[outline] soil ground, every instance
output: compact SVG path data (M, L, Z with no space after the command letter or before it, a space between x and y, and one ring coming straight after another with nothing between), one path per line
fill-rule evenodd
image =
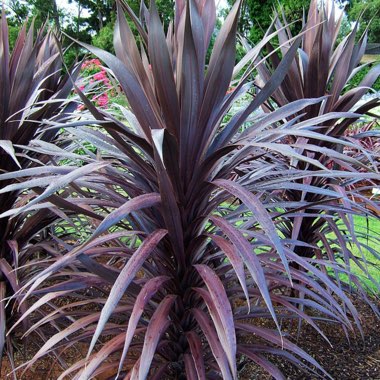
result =
M380 380L380 321L373 313L369 307L356 300L356 306L360 312L362 325L365 336L364 342L359 334L351 337L349 343L342 330L332 325L325 325L323 330L331 343L332 347L309 326L304 326L298 344L319 362L326 371L336 380ZM46 357L42 360L38 361L36 365L22 377L25 380L56 380L61 371L53 358ZM328 377L317 377L309 374L283 360L273 357L272 359L282 371L288 380L310 380L325 379ZM246 380L270 380L271 376L257 366L248 362L240 368L239 379ZM16 359L20 364L29 359L36 347L30 341L30 345L26 351L29 355L18 354ZM10 367L4 362L0 375L0 380L14 379L11 375L7 377ZM69 353L71 361L81 356L80 352ZM100 377L96 380L105 380L107 377Z
M310 326L303 327L300 338L298 341L299 346L316 359L321 365L331 376L334 380L380 380L380 320L375 316L370 307L356 300L355 305L359 312L365 339L364 341L359 334L350 337L349 343L345 335L341 328L331 325L324 325L323 330L333 346L332 347ZM304 372L299 368L292 365L285 361L275 357L273 360L282 371L287 380L308 380L327 379L327 377L317 377ZM249 380L269 380L273 378L268 375L255 365L247 363L240 373L240 379Z

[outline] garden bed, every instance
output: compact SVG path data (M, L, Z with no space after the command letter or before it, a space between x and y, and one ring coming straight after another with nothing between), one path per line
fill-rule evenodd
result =
M332 377L337 380L375 380L380 379L380 320L376 317L368 306L359 300L355 300L355 305L359 311L365 337L364 342L357 331L357 337L352 336L350 342L348 342L343 331L332 324L323 326L323 330L333 346L332 347L318 334L309 326L304 326L298 343L300 347L313 356ZM285 375L287 380L316 380L321 378L316 377L304 372L300 369L277 357L274 361ZM241 370L240 375L240 379L249 380L271 380L271 376L266 374L261 368L248 362ZM296 331L292 331L292 336L297 336Z
M348 342L343 331L332 324L324 324L323 330L332 343L332 347L309 326L304 326L298 344L319 362L331 375L335 380L375 380L380 379L380 320L376 317L368 306L359 300L355 300L355 305L360 313L364 333L366 338L364 342L358 333ZM24 375L22 379L45 380L56 380L62 371L54 357L44 357L33 368ZM288 380L316 380L321 378L311 375L277 357L272 357L273 361L281 370ZM249 362L240 362L239 380L269 380L272 378L263 369ZM24 354L20 351L15 357L20 361L15 365L21 365L26 359L30 359L39 348L37 344L30 341ZM75 362L79 355L85 356L87 347L80 347L76 350L72 349L67 355L66 360ZM12 378L6 376L10 368L6 361L0 373L0 379ZM110 380L105 376L97 376L95 380ZM292 336L296 336L296 330L283 330L292 334Z

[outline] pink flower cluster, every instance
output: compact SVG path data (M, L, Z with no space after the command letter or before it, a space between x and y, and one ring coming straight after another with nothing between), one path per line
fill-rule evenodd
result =
M81 68L84 69L90 66L100 66L101 64L100 60L98 59L91 59L86 61L82 64Z
M107 93L103 93L100 95L95 96L91 99L96 103L96 105L102 108L106 108L108 106L109 100L108 95Z
M85 78L90 78L89 83L97 84L94 90L101 93L93 96L91 100L95 103L95 105L102 108L106 108L109 103L109 95L112 94L112 86L106 70L102 66L100 59L90 59L83 62L81 68L84 72L83 74ZM86 86L82 85L78 87L82 92ZM83 109L81 105L79 110ZM103 86L107 87L106 91Z
M101 71L95 74L94 73L93 79L96 81L102 82L107 88L111 88L112 87L106 72L103 67L102 69L101 67Z

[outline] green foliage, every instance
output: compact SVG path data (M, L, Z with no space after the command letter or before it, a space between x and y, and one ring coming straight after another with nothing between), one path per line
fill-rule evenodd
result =
M91 43L96 46L108 51L114 53L113 42L113 32L115 20L115 12L116 6L114 0L68 0L70 4L77 5L77 15L72 15L67 13L62 3L56 0L11 0L9 6L12 11L9 19L10 29L10 44L12 48L17 37L18 31L24 21L29 20L29 25L33 18L36 29L39 29L47 20L49 25L60 29L73 38L82 42ZM158 0L157 5L159 14L166 28L174 15L174 0ZM83 52L78 47L73 46L65 53L65 62L69 67L74 62L83 58ZM127 3L135 13L139 14L140 4L140 0L132 0ZM70 39L64 38L63 43L64 48L70 46L72 42ZM133 23L129 22L134 35L138 36L137 29Z
M16 25L9 25L9 42L10 50L12 51L17 40L18 36L20 32L21 27Z
M114 24L110 22L105 26L99 30L99 31L92 39L92 43L93 45L109 52L110 52L114 53L113 40L113 38Z
M341 21L341 25L337 39L337 44L339 44L350 32L352 28L351 24L346 13L345 12Z
M89 15L87 17L81 16L79 20L77 18L75 23L79 23L80 26L89 33L95 32L97 33L110 22L112 21L113 14L115 9L115 1L111 0L81 0L76 4L82 8L84 8L88 11Z
M365 243L371 250L378 250L378 242L372 239L372 236L377 236L380 229L380 219L375 217L376 218L368 218L360 216L355 216L354 221L356 230L360 232L364 236L360 239L364 245ZM360 257L363 253L365 256L369 263L373 263L375 265L369 267L369 273L376 281L380 283L380 258L375 258L372 253L366 249L361 253L358 247L354 247L354 252L356 257ZM358 266L356 262L352 262L352 269L354 273L361 277L361 278L366 284L369 287L375 292L376 290L372 281L365 277L363 279L363 274L360 267Z
M377 64L379 64L379 62L377 63L369 64L369 65L363 68L350 79L345 88L345 92L355 88L359 86L359 85L373 67ZM372 86L373 90L380 91L380 78L378 78L374 83Z
M174 12L175 6L174 8L175 1L173 0L158 0L156 3L158 12L165 28L167 28L169 24L170 20L174 19ZM149 6L149 1L146 1L147 5Z
M368 25L369 27L369 31L368 38L369 42L380 43L380 0L354 0L350 1L348 9L348 17L351 22L360 21L360 31L363 32ZM360 15L361 17L359 21Z
M301 21L303 16L303 10L308 8L311 0L287 0L279 2L276 0L248 0L243 3L241 15L239 22L239 31L254 43L261 41L266 31L269 27L271 23L273 15L273 10L276 9L281 13L281 9L283 9L286 18L289 23L296 22L290 26L293 33L296 34L300 31L302 25ZM227 0L231 7L234 2L234 0Z
M58 9L56 0L28 0L28 5L30 8L30 16L34 19L35 25L37 29L41 28L45 23L48 20L50 24L55 26L59 31L61 28L61 21L65 14L64 9Z
M66 50L64 54L64 62L66 66L66 67L70 68L71 67L77 62L81 59L81 55L78 56L78 49L74 47Z

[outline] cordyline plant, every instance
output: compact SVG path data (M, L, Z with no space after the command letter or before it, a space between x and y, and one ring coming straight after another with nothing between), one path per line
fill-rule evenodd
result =
M7 309L5 298L11 296L20 289L28 273L26 268L21 269L31 258L30 254L23 249L29 243L38 241L40 232L58 216L51 212L38 212L26 221L24 216L10 219L9 210L22 206L29 201L28 196L22 196L22 185L20 188L16 173L20 168L27 169L47 162L42 154L28 156L23 146L27 146L32 139L38 139L47 143L56 137L56 131L48 131L41 122L46 119L62 117L62 106L73 87L68 75L62 76L62 63L59 43L52 32L39 31L35 40L33 26L27 30L26 23L21 30L12 53L9 50L8 27L4 9L3 10L0 23L0 160L0 212L2 216L0 220L0 239L1 243L0 260L0 356L6 344L7 353L12 363L12 341L10 336L6 339L5 334L16 320L12 311L13 301ZM71 72L74 77L77 73ZM27 310L23 305L22 310Z
M380 213L379 203L370 199L372 187L379 185L378 152L361 142L367 137L379 138L380 131L373 129L347 137L347 131L353 122L365 114L371 115L371 110L380 105L378 96L363 102L362 99L380 75L380 65L373 67L357 87L345 92L345 87L351 78L367 64L359 65L365 51L367 36L367 31L356 41L358 24L338 45L336 41L339 34L343 13L337 20L332 2L326 1L320 5L314 0L310 6L307 22L303 22L305 31L301 36L301 45L284 80L274 92L271 98L263 107L267 112L301 99L312 97L325 97L322 101L300 111L297 116L300 122L294 126L294 120L286 122L275 133L283 137L289 147L295 148L300 155L311 158L331 170L329 175L319 171L319 167L299 159L291 159L289 163L293 168L312 172L309 177L300 178L296 175L292 184L281 189L277 196L285 202L282 210L286 211L286 217L278 226L285 237L306 242L310 247L299 246L294 248L297 255L314 260L315 265L323 265L320 261L325 259L331 262L329 274L343 288L352 283L366 297L358 278L350 273L352 263L356 263L366 277L379 289L378 279L370 277L367 265L377 261L379 257L378 252L370 247L364 231L355 231L354 216L378 217ZM280 64L280 56L269 42L266 46L271 53L270 58L258 66L262 86L270 80L272 73ZM281 46L281 53L285 55L292 43L291 30L277 18L274 23ZM378 245L379 235L374 234L371 238ZM298 203L300 208L294 213L294 205ZM356 151L355 156L346 153ZM330 116L337 112L336 119ZM373 128L374 122L367 125ZM363 253L369 251L367 258Z
M73 120L64 125L72 142L88 153L80 157L49 144L31 147L32 152L48 154L57 162L66 157L81 166L59 178L60 170L39 176L37 184L31 182L28 172L19 172L29 190L30 202L14 214L24 215L37 207L64 212L80 206L77 216L67 215L54 230L57 247L47 249L40 270L19 292L23 299L44 294L20 319L19 324L31 314L64 297L46 316L28 330L51 325L58 331L47 340L27 366L54 350L61 354L79 342L88 344L87 356L68 367L59 378L89 379L102 374L111 378L138 379L152 378L233 379L238 378L238 363L250 359L278 379L285 378L266 355L279 355L302 367L324 372L315 360L284 336L279 325L293 320L306 321L323 335L317 321L328 321L348 329L360 324L356 309L345 293L325 272L325 264L318 266L294 252L299 245L309 249L309 244L279 235L276 226L283 203L276 199L276 190L293 185L293 177L306 178L314 171L293 169L282 156L291 157L317 167L325 177L332 174L323 164L282 143L276 133L278 123L325 99L301 99L267 115L251 116L273 93L282 82L297 52L301 38L296 38L265 86L253 95L250 103L230 117L225 117L237 99L254 87L247 80L253 70L244 71L231 93L230 84L242 67L257 59L261 48L273 35L268 34L261 45L249 51L241 63L235 66L236 27L241 2L235 3L216 39L209 62L205 59L215 24L215 4L213 0L177 2L175 18L165 34L153 0L149 10L142 6L141 19L137 18L126 4L119 4L114 39L116 56L91 46L82 44L105 63L117 79L129 102L130 109L122 108L124 119L120 121L104 110L98 109L77 89L89 113L75 114ZM135 23L142 40L139 48L124 16L124 8ZM312 128L319 120L301 124L295 119L294 129ZM96 156L84 147L89 142L98 148ZM295 213L305 205L299 201L292 204ZM288 290L295 288L303 297L293 297ZM83 225L83 234L70 233L69 226L76 231ZM324 117L336 119L336 113Z
M379 119L370 121L360 122L353 124L350 128L346 130L345 134L348 139L353 142L358 141L361 147L367 151L371 151L373 158L378 161L374 163L379 167L380 144L379 137L380 122ZM353 146L345 147L345 151L353 157L357 157L359 156L361 160L369 157L363 157L363 152L357 149L354 144Z

